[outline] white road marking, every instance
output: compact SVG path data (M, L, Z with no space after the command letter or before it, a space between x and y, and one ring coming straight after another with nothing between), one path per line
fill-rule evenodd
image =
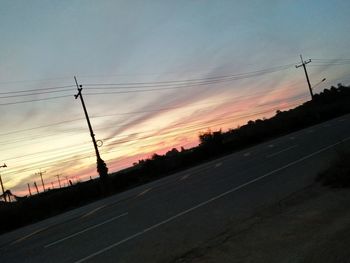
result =
M321 148L321 149L303 157L283 166L263 175L245 183L239 186L233 188L227 191L205 201L193 207L183 211L167 219L147 228L128 237L122 240L108 246L79 260L73 263L79 263L84 262L99 255L120 245L126 242L144 234L174 220L195 210L215 201L254 183L274 174L289 167L301 162L323 152L346 141L350 140L350 136L339 142L335 143L326 147Z
M106 207L106 205L102 205L104 206L101 206L89 212L82 216L82 218L88 217L89 216L102 209Z
M274 153L270 154L265 157L270 158L274 156L279 155L279 154L294 148L298 146L296 145L292 146L289 147Z
M296 138L294 136L290 136L289 138L290 140L294 140Z
M153 188L149 188L145 190L137 195L137 197L144 195L152 189Z
M72 238L79 235L96 228L113 221L122 217L128 215L127 211L126 213L124 213L115 217L109 219L103 222L92 226L80 231L70 235L66 237L53 242L44 246L44 248L48 248L52 246L56 245L64 241Z
M220 162L216 164L215 165L216 168L221 166L222 164L222 162Z
M10 245L13 245L25 240L26 239L31 237L39 233L44 231L44 230L48 229L48 227L44 227L44 228L39 229L27 235L12 242Z
M251 155L251 153L249 152L247 152L242 155L245 157L247 157Z
M270 148L273 148L274 146L275 145L271 144L267 146Z
M188 178L190 175L191 174L187 174L183 176L180 180L184 180Z

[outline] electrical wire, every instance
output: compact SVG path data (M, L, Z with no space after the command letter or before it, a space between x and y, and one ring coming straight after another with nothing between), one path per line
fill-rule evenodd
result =
M88 83L82 85L85 86L131 86L150 85L165 84L165 85L177 83L184 83L186 84L190 82L201 82L201 81L222 79L240 77L248 75L263 73L267 72L269 73L274 71L275 70L283 70L290 67L294 65L295 64L286 64L288 65L277 66L261 70L248 72L237 74L227 75L221 76L217 76L202 78L191 79L181 80L155 81L157 82L137 82L115 83L98 83L92 84Z
M23 93L33 92L47 90L63 89L66 90L68 88L75 87L75 85L65 85L67 86L50 87L34 89L24 90L14 91L4 92L0 92L0 95L12 94Z
M20 104L25 103L31 102L44 101L57 99L69 97L73 97L73 95L64 95L60 96L50 97L47 98L35 99L23 101L19 101L3 103L0 103L0 106L4 106Z
M33 96L45 94L54 93L69 91L73 91L70 89L66 89L64 90L58 90L48 91L37 93L18 94L14 95L0 96L0 99L9 98L15 98L20 97Z
M148 113L151 112L166 111L168 110L180 108L188 106L194 107L198 106L211 104L211 105L208 107L217 105L218 103L213 104L214 103L199 103L201 104L183 105L178 105L162 108L150 110L140 111L129 112L110 114L98 115L100 114L90 116L90 119L117 116L136 114ZM63 124L70 123L78 121L83 121L86 119L84 118L78 118L76 119L66 120L61 122L51 123L47 125L43 125L29 128L28 129L14 130L5 133L1 133L0 136L13 135L11 134L25 132L33 130L47 128L57 126L59 126ZM241 99L246 98L252 98L256 95L270 93L268 94L282 92L282 90L276 90L272 91L260 91L252 93L248 95L243 95L235 97L232 98L231 102L240 102L237 100ZM301 82L296 82L286 87L288 88L293 87L297 85ZM122 125L114 125L111 127L119 127ZM224 101L220 100L220 104ZM99 128L104 130L104 127ZM287 89L282 89L285 90Z

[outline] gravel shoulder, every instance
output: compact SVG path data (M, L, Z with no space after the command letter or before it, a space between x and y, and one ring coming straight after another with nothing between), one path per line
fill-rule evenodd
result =
M336 263L350 262L350 189L331 189L315 184L294 194L274 205L263 209L250 218L238 224L229 226L227 230L214 238L204 243L199 247L173 260L174 263L191 262L195 263L258 262L280 262Z

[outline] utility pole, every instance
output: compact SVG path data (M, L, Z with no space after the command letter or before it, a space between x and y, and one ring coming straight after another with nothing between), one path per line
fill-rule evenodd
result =
M7 198L6 197L4 188L3 183L1 176L0 174L0 182L1 186L4 199L5 202L7 202Z
M58 174L56 175L58 179L59 187L61 188L60 175L61 174Z
M39 175L41 179L43 190L44 193L46 191L44 181L42 176L45 172L46 174L46 171L42 172L40 169L40 172L36 173L35 174L35 175Z
M30 190L30 185L31 184L27 183L29 194L31 196L32 196L31 189Z
M78 92L78 94L74 95L76 100L79 96L80 97L81 102L84 112L87 122L90 133L94 147L96 155L97 161L97 170L99 174L101 180L104 182L106 181L108 174L108 169L105 162L104 162L100 156L100 155L95 137L89 118L86 108L82 93L82 85L79 85L75 76L74 77L74 78Z
M0 174L0 182L3 194L4 200L6 203L7 201L7 197L6 197L4 188L3 183L3 182ZM5 168L8 166L4 163L1 167L0 165L0 168Z
M303 67L305 74L306 78L310 93L312 101L314 98L314 97L312 89L308 75L306 67L306 63L307 64L311 62L311 59L307 60L309 61L304 61L302 57L302 55L300 55L301 60L301 64L295 66L296 68Z
M38 195L39 193L38 186L37 185L35 181L34 180L34 185L36 189L37 193Z

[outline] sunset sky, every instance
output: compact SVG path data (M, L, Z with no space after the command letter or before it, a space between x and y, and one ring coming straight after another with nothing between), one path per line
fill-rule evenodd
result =
M83 93L96 138L103 141L100 151L111 172L127 167L141 158L148 158L155 152L162 154L174 147L190 147L198 145L198 133L212 130L234 128L252 119L272 116L276 111L291 108L310 99L303 69L294 67L300 63L300 54L313 61L307 65L312 85L316 93L337 83L350 84L350 15L350 1L270 0L265 1L157 0L35 1L0 0L0 7L0 164L6 163L8 167L0 169L5 188L19 194L27 194L27 183L40 185L39 170L45 171L44 179L48 187L57 187L57 173L62 179L83 180L97 176L94 151L80 101L73 98L76 93L74 75L83 86ZM328 80L318 84L324 77Z

